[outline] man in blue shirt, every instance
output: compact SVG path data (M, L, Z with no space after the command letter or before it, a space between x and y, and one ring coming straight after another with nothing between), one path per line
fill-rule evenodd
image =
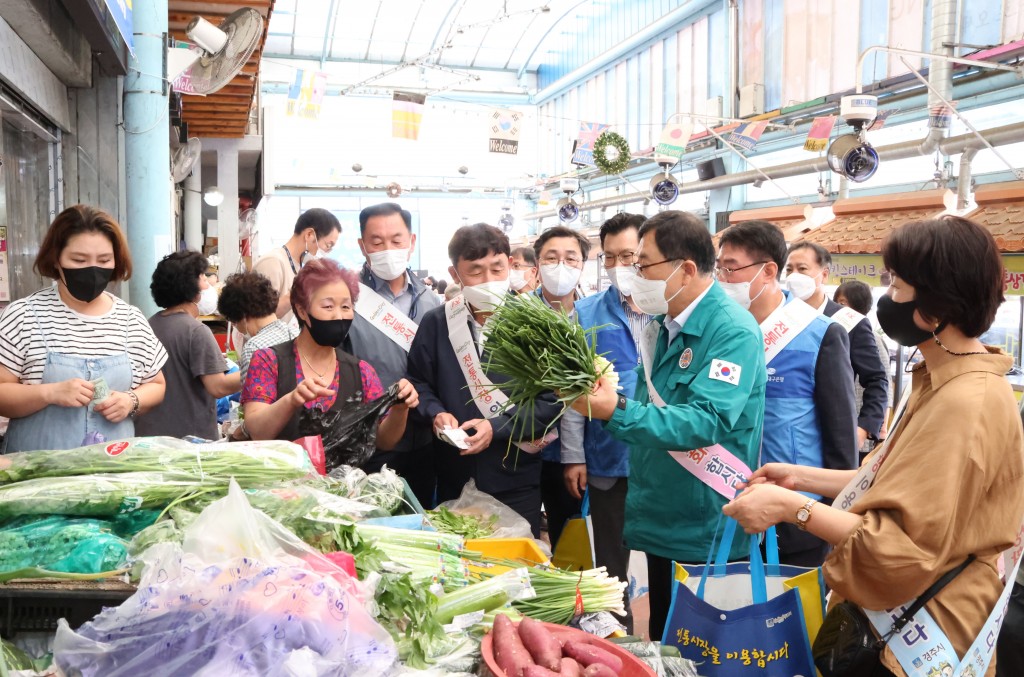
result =
M611 436L599 421L590 421L574 410L567 410L561 423L561 456L566 487L577 500L588 490L593 532L595 565L606 567L610 575L626 581L630 552L622 542L629 469L629 445ZM598 257L613 285L605 290L580 300L575 305L578 320L584 329L598 328L595 337L596 350L613 363L623 393L631 397L636 388L640 338L651 317L637 308L631 297L640 226L646 221L643 215L619 213L605 221L600 230L601 253ZM627 605L626 627L631 632L632 619Z
M778 280L787 258L785 236L777 226L767 221L747 221L732 226L721 233L716 273L721 286L737 303L748 309L760 326L763 337L767 378L761 463L781 462L839 470L855 469L858 461L853 373L849 357L849 341L844 328L780 287ZM820 566L829 550L828 543L789 523L777 526L781 562L810 568ZM810 503L823 499L820 495L806 494Z

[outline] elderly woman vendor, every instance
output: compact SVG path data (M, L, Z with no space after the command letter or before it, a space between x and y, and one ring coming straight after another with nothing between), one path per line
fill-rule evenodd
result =
M328 259L317 259L306 264L296 276L291 289L291 305L302 329L294 340L256 351L250 363L241 398L244 409L244 425L252 439L274 439L293 440L299 438L298 424L301 408L319 407L324 410L338 410L354 399L369 402L383 396L384 389L373 367L340 349L353 320L355 303L359 289L357 275ZM405 379L399 381L399 401L378 424L377 448L390 450L402 436L410 409L419 403L415 388Z
M865 610L889 610L917 598L942 576L964 563L972 554L975 558L924 607L961 660L978 636L1004 588L996 563L1000 553L1014 544L1024 509L1024 454L1021 423L1010 384L1004 377L1013 360L998 349L986 347L977 338L991 326L1003 297L1003 267L995 241L987 230L959 217L908 223L895 230L883 244L883 261L893 280L886 294L877 303L877 318L887 336L905 346L917 348L925 359L913 368L912 390L901 416L898 412L887 442L867 457L857 482L850 481L859 473L770 463L754 472L749 486L723 510L752 534L781 522L795 523L835 546L821 569L833 592L832 605L842 598ZM895 675L908 674L891 649L897 640L891 640L880 657L885 670ZM809 501L800 491L838 498L833 506ZM995 675L994 660L985 674Z

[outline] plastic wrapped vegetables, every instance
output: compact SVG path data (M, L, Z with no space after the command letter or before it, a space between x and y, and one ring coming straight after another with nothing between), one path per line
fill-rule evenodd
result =
M47 477L63 477L104 473L143 472L172 472L202 479L217 478L226 483L231 476L243 487L272 481L301 478L315 471L307 453L299 445L282 441L267 441L224 444L194 444L168 437L141 437L65 450L44 450L15 453L0 457L0 484L10 483Z
M192 476L168 473L146 472L103 475L87 475L67 477L47 477L20 482L0 487L0 520L26 515L70 515L103 517L130 513L140 509L164 507L175 501L191 494L225 489L225 483L204 482Z
M116 570L124 565L127 555L127 542L111 532L111 524L99 520L50 516L40 519L17 519L0 530L0 573L35 567L51 571L89 574Z

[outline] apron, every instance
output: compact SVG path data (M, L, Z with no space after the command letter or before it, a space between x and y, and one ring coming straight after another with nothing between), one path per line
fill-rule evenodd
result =
M4 443L3 453L55 449L68 449L82 446L87 436L93 433L101 433L107 441L134 437L134 421L129 418L115 424L93 411L93 406L71 407L48 405L39 411L26 417L11 419ZM74 378L89 380L103 377L112 391L131 391L133 379L131 363L128 353L128 317L124 321L124 353L105 357L81 358L57 352L51 349L49 341L39 322L33 306L28 305L46 348L46 357L42 379L43 384L57 383Z

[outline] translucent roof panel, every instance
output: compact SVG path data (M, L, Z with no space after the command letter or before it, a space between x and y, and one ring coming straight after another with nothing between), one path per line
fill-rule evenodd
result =
M338 0L280 0L276 6L269 29L267 56L271 58L283 56L385 64L399 64L421 59L446 67L536 71L544 59L547 43L586 33L587 23L578 19L607 11L608 3L601 0L395 0L363 0L357 3Z

